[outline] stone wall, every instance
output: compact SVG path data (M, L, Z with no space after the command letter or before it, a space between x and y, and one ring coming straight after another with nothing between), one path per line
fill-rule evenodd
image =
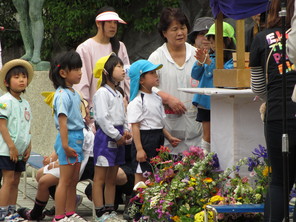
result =
M34 71L34 77L32 81L28 87L24 96L29 102L32 110L32 117L33 115L31 131L32 135L32 150L41 154L46 155L50 154L54 150L53 147L57 131L55 127L51 108L43 101L44 97L41 94L41 92L46 91L55 91L51 81L49 79L48 75L48 71Z

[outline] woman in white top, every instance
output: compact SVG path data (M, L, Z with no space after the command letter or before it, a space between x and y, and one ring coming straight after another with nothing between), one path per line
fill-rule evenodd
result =
M118 23L126 24L126 22L121 19L112 7L106 6L101 8L96 18L97 34L91 38L88 39L82 43L78 46L76 51L80 54L82 61L83 65L82 70L82 77L80 83L74 86L75 89L82 92L83 96L89 103L91 108L93 105L92 99L97 89L98 81L93 75L93 69L96 63L101 57L106 56L113 52L122 60L125 66L129 66L130 64L126 48L124 44L118 40L115 36L117 32ZM126 96L129 97L129 78L126 76L124 81L122 81L121 86L124 90Z
M165 122L166 128L173 136L183 140L176 148L172 149L172 153L179 153L185 150L188 150L190 146L196 146L200 145L202 133L201 124L195 121L197 110L192 104L193 95L178 91L178 88L185 88L196 87L198 83L197 81L191 78L191 72L193 65L196 60L194 57L196 48L187 43L186 43L189 27L189 23L184 13L179 8L165 8L162 12L158 28L160 34L165 41L165 43L153 52L150 56L148 60L155 64L163 64L163 68L156 71L159 75L159 86L155 90L162 98L165 108L166 115ZM164 143L171 148L167 141Z

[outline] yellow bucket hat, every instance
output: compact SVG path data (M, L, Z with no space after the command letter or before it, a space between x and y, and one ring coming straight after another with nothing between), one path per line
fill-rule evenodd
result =
M5 78L8 72L13 68L17 66L21 66L25 68L27 70L28 74L28 85L29 85L33 78L34 73L32 65L29 62L22 59L15 59L10 61L6 63L5 63L0 72L0 87L3 91L7 91L7 89L4 83Z
M94 77L98 79L97 85L97 89L101 86L102 80L102 76L104 69L106 63L110 57L110 56L115 55L113 56L117 55L113 52L108 55L103 57L102 57L97 61L93 70L93 73Z

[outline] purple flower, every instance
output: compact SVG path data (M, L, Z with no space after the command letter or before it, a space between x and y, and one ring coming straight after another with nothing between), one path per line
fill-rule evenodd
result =
M254 159L250 157L248 157L248 169L250 172L253 171L254 167L257 167L260 163L261 162L257 159Z
M257 148L256 147L252 153L260 158L261 157L265 159L266 159L268 158L267 149L261 145L259 145L259 149Z
M161 178L158 174L155 174L154 177L156 182L158 183L163 180Z
M217 154L215 153L213 156L213 164L212 162L213 167L217 169L220 168L219 159Z
M147 178L152 174L150 172L146 171L143 173L143 177L146 178Z

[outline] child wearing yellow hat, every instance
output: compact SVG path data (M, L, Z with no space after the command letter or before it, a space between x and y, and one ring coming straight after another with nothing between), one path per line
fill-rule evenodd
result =
M29 103L22 96L33 77L34 72L31 64L24 60L16 59L8 62L3 66L0 72L0 87L5 94L0 97L0 170L2 171L3 179L3 184L0 190L0 221L12 218L16 219L16 204L18 192L18 186L20 177L22 172L25 171L26 162L30 156L31 146L31 136L30 129L32 117L31 109Z
M95 169L93 189L93 199L96 210L97 221L104 221L110 218L115 221L121 221L121 219L116 216L116 212L114 211L115 191L116 177L119 166L125 163L125 141L131 138L131 136L125 116L125 110L123 100L123 96L118 89L120 82L124 80L125 76L125 72L123 68L123 62L114 52L109 55L101 58L97 61L93 72L95 77L98 78L98 88L93 98L94 118L96 126L96 130L94 145L94 159Z
M211 49L213 52L212 54L208 54L208 50L204 49L197 49L195 57L197 60L192 69L191 76L194 79L199 80L198 88L213 88L213 71L216 67L215 50L215 24L213 24L206 35L210 43ZM203 131L203 136L201 146L206 152L210 152L210 96L207 95L195 94L192 101L193 105L198 106L198 111L196 120L202 123ZM233 69L233 64L232 53L235 48L235 44L234 29L229 23L223 22L223 31L224 53L224 69Z

